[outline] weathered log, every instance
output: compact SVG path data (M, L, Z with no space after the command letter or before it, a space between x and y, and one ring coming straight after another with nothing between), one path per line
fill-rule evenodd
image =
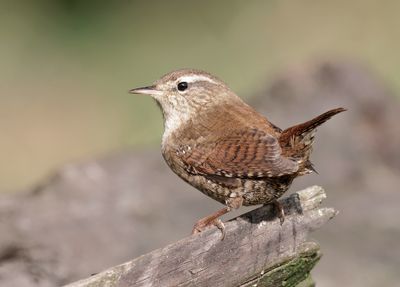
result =
M221 234L218 229L212 228L196 235L188 237L162 248L141 256L129 262L111 268L98 274L68 285L70 287L109 286L298 286L314 286L309 273L321 256L318 245L313 242L306 242L308 233L320 227L338 213L332 208L319 207L326 195L322 187L314 186L295 193L288 197L281 200L286 215L284 223L280 225L279 219L275 216L273 207L269 205L253 210L226 223L226 238L221 242Z

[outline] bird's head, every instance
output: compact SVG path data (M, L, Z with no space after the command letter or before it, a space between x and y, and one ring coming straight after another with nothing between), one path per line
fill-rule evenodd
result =
M137 94L145 94L149 95L155 99L161 108L164 116L166 127L179 124L205 112L211 108L216 108L224 103L238 98L222 81L206 72L198 70L188 69L183 69L168 73L154 83L153 85L130 90L130 93Z

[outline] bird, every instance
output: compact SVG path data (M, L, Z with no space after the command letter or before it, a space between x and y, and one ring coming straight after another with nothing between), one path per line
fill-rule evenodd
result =
M222 240L225 236L225 227L220 217L234 209L244 206L273 204L282 226L284 219L284 210L277 200L288 190L295 178L315 171L310 159L316 128L328 120L333 116L346 110L345 108L332 109L306 122L282 129L275 125L236 95L223 81L207 72L195 69L180 69L166 74L149 86L131 89L129 93L149 95L155 100L163 115L164 127L161 143L161 152L168 166L182 179L206 195L223 204L223 208L197 221L192 230L192 234L199 233L212 226L218 227L222 232Z

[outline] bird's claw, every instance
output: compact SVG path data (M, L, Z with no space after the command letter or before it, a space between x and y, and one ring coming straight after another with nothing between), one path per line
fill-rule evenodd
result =
M212 226L216 226L221 232L222 233L221 237L221 241L224 239L226 234L225 227L224 223L218 218L215 219L210 221L211 220L200 220L194 225L191 235L196 234L201 232Z

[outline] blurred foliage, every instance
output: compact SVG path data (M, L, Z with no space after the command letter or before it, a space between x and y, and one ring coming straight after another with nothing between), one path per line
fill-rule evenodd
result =
M400 66L398 54L400 43L398 10L400 2L395 0L323 1L258 0L252 1L227 0L223 1L151 1L39 0L35 1L0 0L0 61L2 67L0 71L0 190L18 189L34 182L54 168L65 162L105 153L132 146L158 146L162 130L161 114L149 98L129 95L127 89L151 83L169 70L185 67L193 67L207 70L221 77L236 91L244 97L266 85L269 77L289 66L317 58L338 56L365 62L380 74L396 91L400 90Z

